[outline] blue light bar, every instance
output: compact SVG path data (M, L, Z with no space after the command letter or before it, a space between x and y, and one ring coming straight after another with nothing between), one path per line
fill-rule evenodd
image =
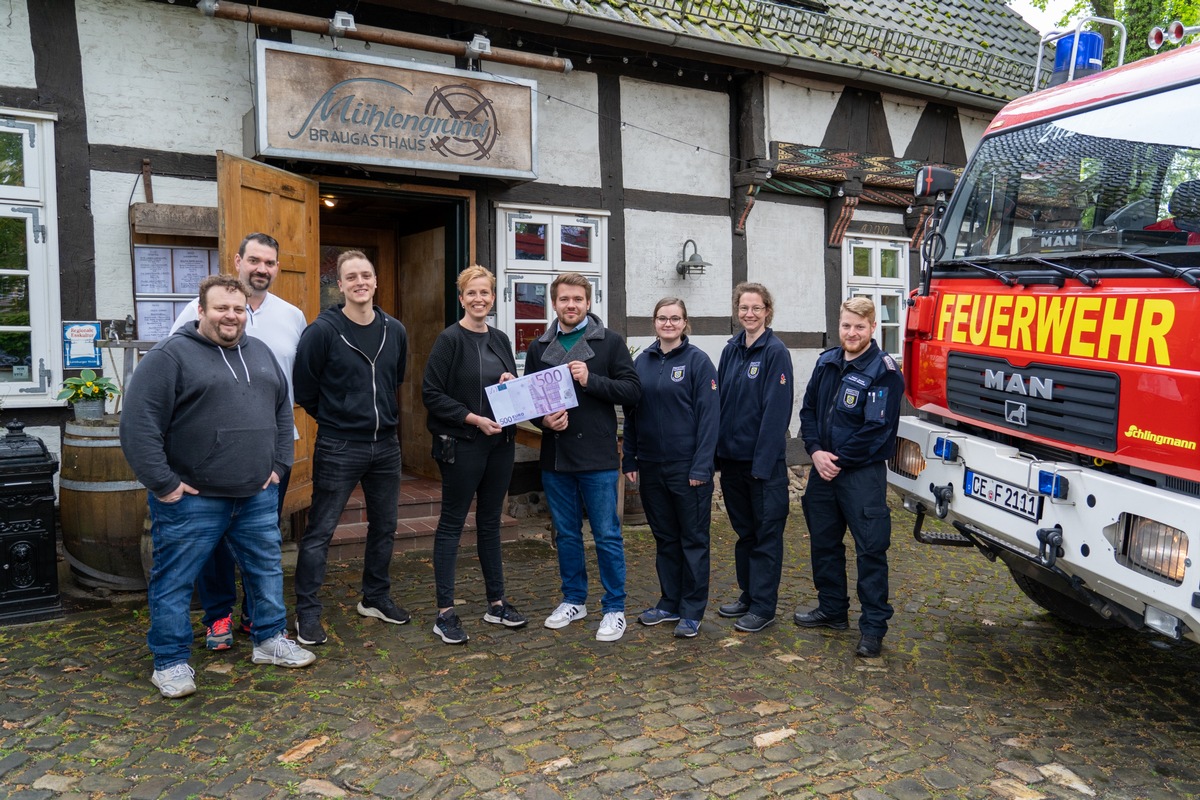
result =
M1041 470L1038 474L1038 494L1051 496L1057 499L1066 499L1069 488L1069 481L1064 477L1049 471Z
M934 449L934 454L945 461L954 461L958 459L959 453L959 448L957 443L943 437L938 437L935 442Z

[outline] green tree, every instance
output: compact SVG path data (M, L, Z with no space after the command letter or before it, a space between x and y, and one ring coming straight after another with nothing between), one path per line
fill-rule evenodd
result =
M1115 19L1125 25L1128 38L1124 59L1127 63L1143 58L1153 53L1148 44L1149 33L1155 26L1164 27L1171 21L1178 19L1188 26L1196 25L1200 18L1200 0L1076 0L1056 24L1062 30L1084 15ZM1105 39L1105 67L1116 65L1117 52L1113 45L1113 26L1103 26L1097 29ZM1049 0L1031 0L1031 4L1041 10L1046 11Z

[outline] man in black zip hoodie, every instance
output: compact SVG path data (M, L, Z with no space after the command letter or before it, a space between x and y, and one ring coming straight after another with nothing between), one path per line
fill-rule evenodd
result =
M287 639L277 505L279 475L292 465L293 423L286 378L267 345L244 335L248 289L235 276L217 275L201 281L199 320L158 343L142 360L129 385L120 427L121 448L139 480L147 488L155 556L148 589L150 627L147 640L155 661L151 681L166 698L184 697L195 692L194 672L188 663L193 635L189 611L196 576L223 538L228 541L244 577L254 624L252 662L302 668L316 657Z
M322 605L317 596L324 579L329 545L341 514L356 485L362 484L368 523L359 614L394 624L406 624L411 616L391 599L389 570L397 522L401 457L397 435L398 411L396 392L404 377L407 354L407 336L403 324L372 303L378 283L373 265L361 251L351 250L340 254L337 264L338 287L346 303L324 310L302 335L297 352L293 378L295 400L318 424L313 463L313 496L307 526L300 542L295 576L297 638L302 644L320 645L328 638L321 622Z

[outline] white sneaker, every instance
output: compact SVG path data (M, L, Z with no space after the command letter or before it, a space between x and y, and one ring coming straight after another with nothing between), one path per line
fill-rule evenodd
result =
M187 662L180 662L161 670L154 670L150 680L152 684L158 688L163 697L175 699L193 694L196 690L196 685L194 681L194 671Z
M595 638L599 641L615 641L621 639L626 629L626 620L624 612L609 612L605 613Z
M285 633L281 631L273 637L254 646L252 653L252 662L256 664L271 664L284 667L295 668L307 666L316 660L315 654L302 648L292 640L287 638Z
M553 629L559 629L564 627L572 622L583 618L587 616L587 611L586 606L562 602L555 610L545 621L545 627Z

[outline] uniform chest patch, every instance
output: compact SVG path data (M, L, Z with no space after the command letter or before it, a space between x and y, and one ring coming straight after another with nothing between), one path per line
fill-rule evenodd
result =
M860 389L848 387L844 387L842 399L842 405L847 408L855 408L858 404L861 392Z
M683 381L685 374L685 365L681 365L672 367L670 375L672 381L677 383Z
M762 362L756 361L750 363L746 373L748 378L755 379L759 376L761 363Z

